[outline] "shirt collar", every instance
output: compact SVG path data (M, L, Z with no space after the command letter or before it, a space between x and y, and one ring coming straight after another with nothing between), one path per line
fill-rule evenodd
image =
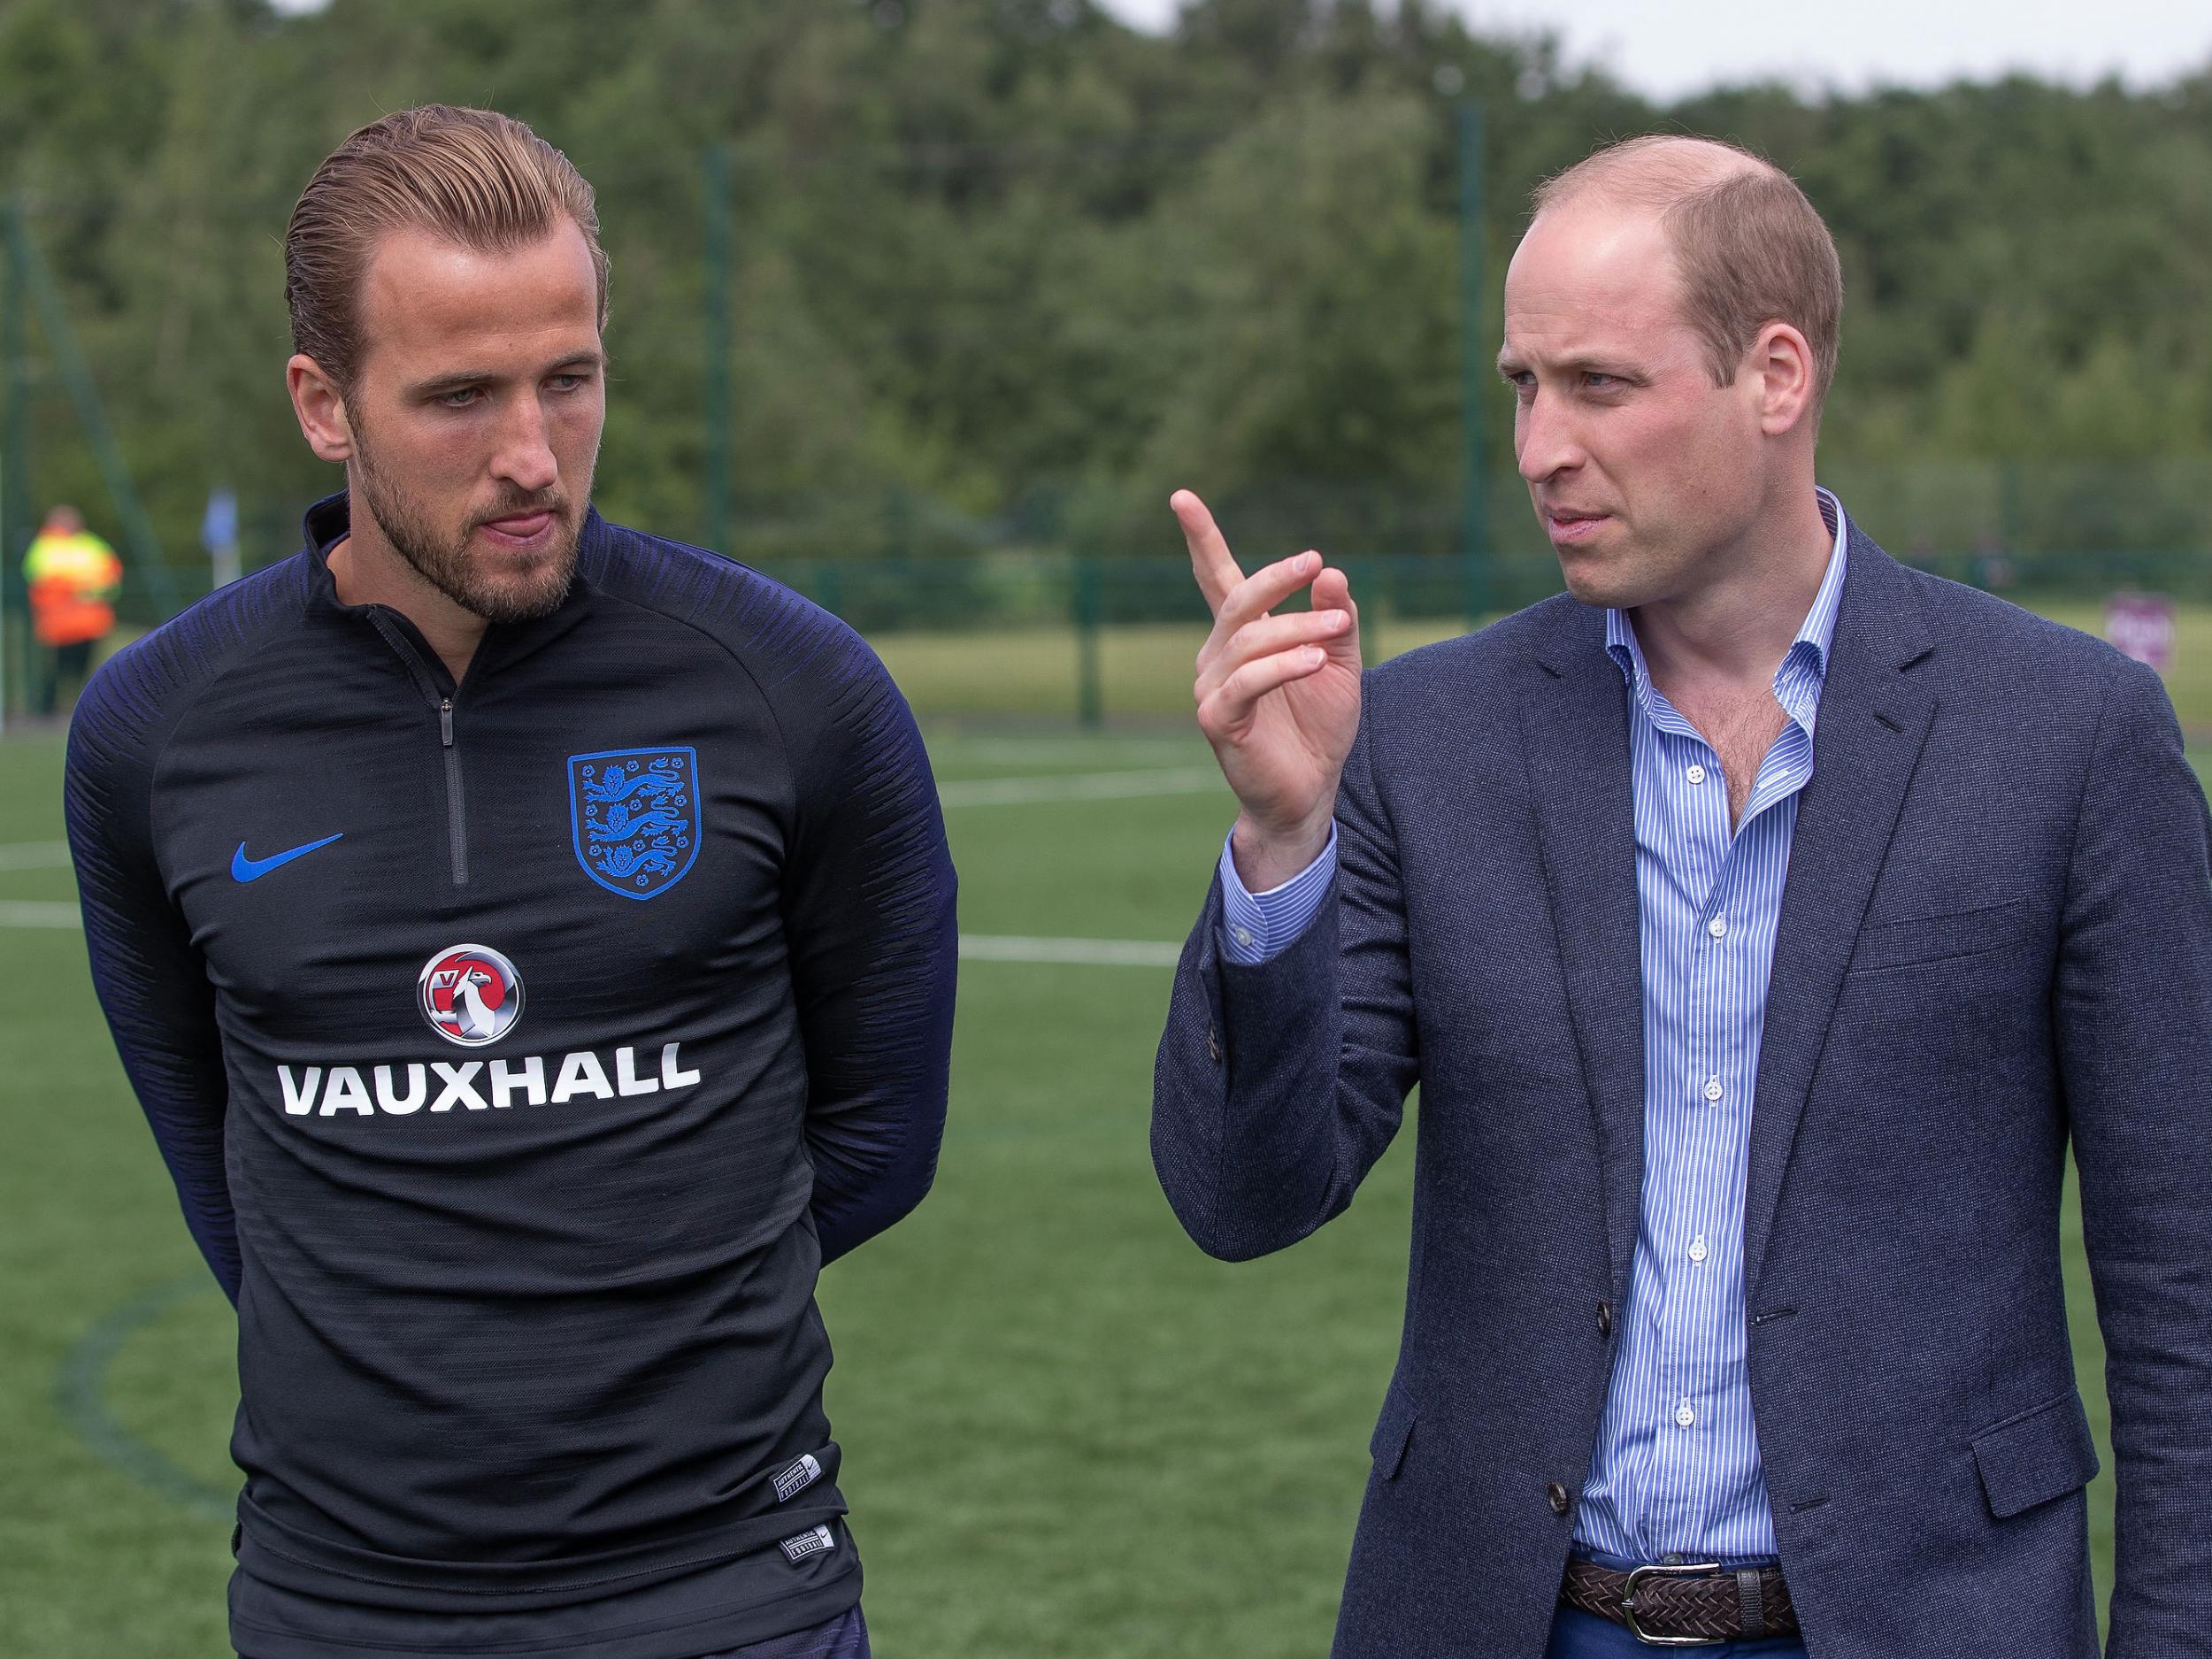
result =
M1816 695L1824 678L1845 579L1847 557L1848 520L1838 498L1825 488L1815 487L1822 520L1833 537L1830 558L1813 603L1775 675L1775 694L1793 714L1799 714L1790 693L1793 687L1809 682ZM1641 707L1649 714L1651 690L1647 670L1628 612L1609 607L1606 613L1605 641L1607 650L1620 668Z
M306 510L303 522L305 553L310 563L312 595L319 609L352 611L363 608L347 605L339 597L327 562L331 550L349 534L349 492L342 489L316 502ZM580 534L577 569L571 584L569 601L590 590L584 570L608 539L608 527L595 506L588 505Z
M595 507L588 506L580 534L577 569L561 604L550 614L525 622L490 625L470 667L471 679L495 671L532 654L567 633L588 613L595 588L585 573L611 539L611 529ZM373 607L346 604L340 597L327 562L331 549L349 534L349 495L342 490L311 505L303 518L305 553L310 567L310 610L330 614L362 617ZM415 626L389 607L376 607L387 611L411 633Z

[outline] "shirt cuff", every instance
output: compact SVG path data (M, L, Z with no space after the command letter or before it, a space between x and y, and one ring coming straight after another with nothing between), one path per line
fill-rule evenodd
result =
M1289 880L1258 895L1248 892L1236 870L1229 841L1225 840L1219 866L1224 901L1219 945L1229 960L1245 967L1260 965L1294 944L1318 913L1337 868L1337 830L1333 821L1327 843L1311 864Z

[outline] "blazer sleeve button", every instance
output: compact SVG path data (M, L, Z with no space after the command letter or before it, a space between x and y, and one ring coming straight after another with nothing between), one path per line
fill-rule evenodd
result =
M1568 1514L1571 1505L1571 1496L1564 1484L1554 1480L1548 1487L1548 1499L1554 1513L1563 1517Z

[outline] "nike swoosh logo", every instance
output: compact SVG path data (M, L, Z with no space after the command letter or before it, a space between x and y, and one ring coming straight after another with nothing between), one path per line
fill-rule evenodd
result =
M307 854L342 838L342 833L296 847L264 859L252 859L248 856L244 841L239 844L231 864L231 873L235 880L242 883L250 882Z

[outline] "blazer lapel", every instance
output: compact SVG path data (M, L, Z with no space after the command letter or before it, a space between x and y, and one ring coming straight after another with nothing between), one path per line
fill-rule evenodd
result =
M1934 648L1907 573L1853 526L1845 583L1816 723L1814 774L1800 795L1767 995L1746 1189L1745 1272L1747 1299L1755 1296L1787 1164L1870 893L1886 853L1929 728L1935 701L1927 679L1908 672Z
M1612 1290L1617 1302L1625 1298L1634 1248L1643 1164L1643 1036L1638 902L1625 680L1603 647L1602 612L1562 602L1559 624L1539 640L1521 703L1522 729L1546 884L1563 959L1567 995L1598 1135Z

